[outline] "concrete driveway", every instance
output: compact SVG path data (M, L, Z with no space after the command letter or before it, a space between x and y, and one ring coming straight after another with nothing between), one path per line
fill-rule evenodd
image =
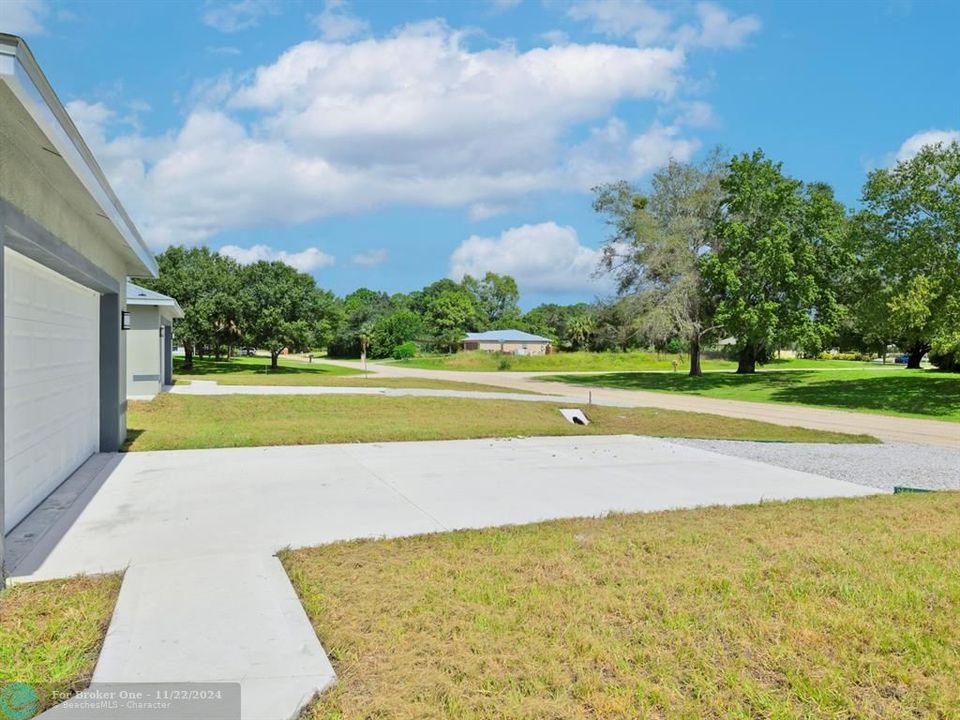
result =
M712 504L734 504L783 499L865 495L878 492L872 488L648 438L591 436L573 437L170 451L95 456L8 537L8 565L15 577L36 579L126 569L117 605L93 677L94 687L127 682L230 682L239 684L242 720L288 720L335 679L334 671L274 552L285 546L305 546L363 537L394 536L624 511L647 511Z
M97 457L88 473L68 482L9 537L11 575L46 578L122 569L126 566L205 555L252 552L270 554L285 546L299 547L362 537L393 536L623 511L645 511L713 504L733 504L804 497L857 496L877 491L861 486L645 437L580 437L331 445L147 452Z

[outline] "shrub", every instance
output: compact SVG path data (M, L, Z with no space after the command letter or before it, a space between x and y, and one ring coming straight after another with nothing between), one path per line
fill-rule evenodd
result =
M825 360L863 361L865 362L872 360L875 356L870 353L857 352L839 353L825 351L820 353L819 358Z
M392 353L392 357L398 360L416 357L418 350L417 344L413 341L406 341L394 347Z
M505 371L510 369L511 365L510 359L505 356L499 359L497 367L499 371Z
M674 337L667 342L665 348L667 353L676 354L683 354L687 352L689 348L689 342L682 338Z
M422 323L420 316L409 310L400 310L392 314L383 316L375 321L370 331L370 344L369 355L374 358L381 358L390 356L398 346L414 339L420 334Z

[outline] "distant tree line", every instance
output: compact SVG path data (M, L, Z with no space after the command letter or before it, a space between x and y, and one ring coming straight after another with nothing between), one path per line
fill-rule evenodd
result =
M595 187L594 208L611 227L597 274L610 274L617 282L616 296L572 305L544 304L522 313L515 279L489 272L482 278L442 279L413 292L392 294L361 288L342 298L317 287L313 277L280 262L258 262L244 266L207 248L171 247L159 256L160 278L143 284L177 298L186 315L174 328L189 367L195 354L228 355L236 348L250 345L270 352L273 366L285 348L297 352L324 348L333 356L405 357L420 350L455 351L466 332L512 327L548 337L561 350L626 350L641 348L690 354L690 374L700 375L700 353L721 343L738 361L738 372L751 373L782 347L815 357L828 348L881 355L891 344L910 354L908 367L918 367L925 353L942 368L960 370L960 144L926 147L912 159L869 173L863 191L863 208L853 213L837 200L828 184L793 179L760 151L726 158L717 150L700 163L671 162L655 174L646 193L623 181Z

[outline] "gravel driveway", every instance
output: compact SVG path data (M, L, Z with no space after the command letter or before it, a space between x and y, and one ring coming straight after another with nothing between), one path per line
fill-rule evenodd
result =
M873 445L814 444L673 439L671 442L771 464L882 489L890 490L896 485L935 490L960 490L960 450L907 443L891 442Z

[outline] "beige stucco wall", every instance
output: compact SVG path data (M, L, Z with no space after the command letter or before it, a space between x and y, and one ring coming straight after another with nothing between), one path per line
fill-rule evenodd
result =
M126 337L126 362L127 398L143 398L152 397L160 391L162 374L161 357L160 317L158 307L132 305L127 308L131 315L131 328L123 333ZM134 380L134 377L143 375L156 376L149 380Z
M549 343L541 342L505 342L481 341L477 343L479 350L493 352L503 352L509 354L515 354L524 347L526 348L526 353L530 355L541 355L546 353Z

